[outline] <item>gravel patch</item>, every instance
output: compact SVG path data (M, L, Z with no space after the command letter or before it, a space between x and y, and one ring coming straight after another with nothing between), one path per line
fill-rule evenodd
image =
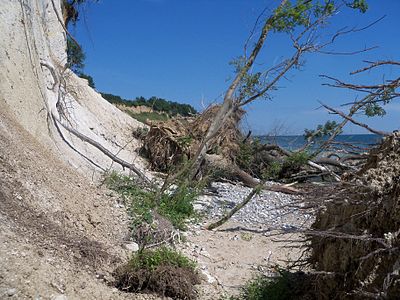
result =
M232 221L242 224L247 227L256 227L261 229L265 229L287 231L294 231L309 226L313 220L313 211L306 208L301 196L284 194L279 192L263 191L258 195L254 196L252 200L232 217ZM214 182L206 193L198 198L195 204L195 209L207 215L208 219L217 220L243 200L251 191L252 189L241 185L222 182Z

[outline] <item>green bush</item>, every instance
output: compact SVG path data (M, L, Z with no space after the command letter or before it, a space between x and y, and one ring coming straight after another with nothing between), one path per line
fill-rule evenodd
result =
M165 194L161 197L160 204L158 210L159 213L171 221L174 226L179 229L184 230L186 229L186 220L191 217L195 216L195 212L193 206L193 202L198 194L197 190L184 185L180 185L171 195Z
M105 176L104 182L110 189L115 191L123 197L125 204L128 208L129 213L132 218L131 225L132 229L144 222L150 224L153 222L152 211L156 206L155 199L155 192L147 191L141 188L135 183L131 177L118 174L118 173L113 171Z
M236 163L237 161L238 166L245 170L250 170L252 166L254 159L254 149L255 147L250 143L240 143L239 146L239 152L236 158Z
M296 168L296 167L300 167L306 164L310 158L310 155L305 151L300 151L298 152L294 152L289 156L285 159L284 165L290 166Z
M162 296L166 296L175 299L196 299L197 295L194 289L194 285L199 284L200 280L198 273L195 271L196 263L184 256L180 253L165 247L162 247L155 250L144 250L133 255L128 263L116 269L114 273L115 281L115 286L119 289L128 292L154 292Z
M82 72L78 74L79 77L88 80L88 85L94 89L95 89L95 85L93 77L84 73L82 73Z
M267 166L266 170L263 175L264 178L271 180L275 180L279 179L282 169L282 165L281 163L277 161L273 161Z
M134 113L129 110L125 110L125 112L133 118L143 123L146 123L147 120L154 121L165 121L169 119L168 115L164 113L150 112L148 112Z
M173 266L182 268L186 268L190 269L194 271L196 267L196 263L178 252L167 247L161 247L154 250L144 250L134 254L130 260L129 265L132 270L144 269L153 270L160 266Z
M311 291L309 282L305 274L301 272L292 273L288 271L279 269L277 276L272 278L261 275L247 283L239 297L233 297L232 300L281 300L304 299L313 299L308 297Z
M132 218L132 229L135 229L136 227L144 222L150 224L153 222L153 212L156 212L171 221L175 228L185 230L185 224L188 218L195 216L195 212L193 206L193 202L198 193L196 188L191 188L184 185L179 186L171 193L166 193L162 195L159 202L156 201L156 192L145 190L136 185L136 184L131 177L121 175L115 172L106 175L104 182L109 188L119 193L123 198Z

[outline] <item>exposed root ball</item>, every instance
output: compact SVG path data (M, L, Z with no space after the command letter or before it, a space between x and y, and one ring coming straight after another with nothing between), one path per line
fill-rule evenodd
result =
M400 289L400 134L396 133L385 139L380 147L371 151L369 160L359 174L347 176L347 181L337 188L329 197L326 209L320 212L313 227L316 231L312 235L312 254L310 260L317 270L341 276L319 276L317 284L325 296L320 299L332 299L329 297L337 297L341 299L364 299L368 298L383 299L399 299Z
M201 141L206 134L208 129L220 106L211 106L200 115L193 120L180 120L176 119L158 123L152 125L149 132L145 138L142 153L149 159L152 170L163 171L168 171L190 158L194 155ZM244 114L244 110L237 110L225 123L223 127L212 141L208 154L221 154L227 159L233 161L239 150L239 143L241 135L237 125Z
M116 281L115 286L119 289L128 292L152 292L164 296L170 297L174 299L196 299L196 294L194 290L194 285L201 283L198 276L190 268L186 268L173 266L160 266L153 270L144 269L132 270L128 264L119 268L115 273Z

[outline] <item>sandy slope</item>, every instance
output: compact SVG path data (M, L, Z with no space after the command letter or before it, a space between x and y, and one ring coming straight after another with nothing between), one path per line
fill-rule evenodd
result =
M128 256L122 244L128 228L125 208L119 208L114 197L109 196L109 191L95 185L93 179L109 168L119 167L94 147L85 144L64 130L59 133L49 118L51 114L102 145L125 160L136 163L139 168L144 169L144 164L134 151L138 146L137 141L132 139L132 129L142 125L115 108L88 86L86 82L68 71L62 73L62 66L66 63L65 42L65 33L57 17L60 12L60 0L0 0L0 298L11 297L15 299L51 299L63 293L70 299L123 299L127 297L104 283L103 278L109 279L109 271ZM44 63L54 67L66 84L54 88L54 78ZM66 107L64 120L55 106L61 94Z
M109 278L109 272L119 262L126 258L127 253L123 250L122 243L127 230L125 209L117 207L115 198L109 195L107 190L94 186L85 178L52 154L7 115L5 110L1 108L0 113L0 292L0 298L9 293L16 299L51 299L56 295L64 293L70 299L122 299L126 296L108 286L102 281L102 277Z

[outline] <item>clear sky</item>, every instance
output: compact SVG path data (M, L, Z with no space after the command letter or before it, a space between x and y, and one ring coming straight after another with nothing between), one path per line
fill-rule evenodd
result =
M199 110L212 103L219 102L233 75L233 70L229 63L233 58L243 54L243 45L247 39L257 17L265 7L272 7L277 1L263 0L100 0L99 3L86 5L81 13L81 19L71 31L82 45L87 57L85 72L93 77L98 91L113 93L127 99L132 99L138 96L150 97L155 96L192 105ZM372 46L380 46L375 50L352 56L314 54L306 55L303 69L291 72L287 78L279 83L280 88L272 93L273 100L260 100L247 107L248 113L243 123L245 129L251 128L255 134L265 134L278 129L280 134L301 134L305 128L311 128L330 119L340 120L319 108L318 100L334 106L354 100L354 94L320 85L327 81L320 78L321 73L357 83L379 82L399 75L399 68L387 68L384 72L372 72L359 76L348 76L349 72L364 66L362 61L384 59L400 60L400 0L369 0L369 9L366 15L348 11L339 14L333 18L326 32L331 35L335 30L344 26L364 26L385 15L384 19L370 29L343 37L330 50L345 52L357 50ZM280 33L269 37L256 65L263 69L280 60L292 51L290 41ZM400 103L389 104L385 118L359 118L376 128L389 131L400 128ZM345 131L349 133L366 133L361 129L350 125Z

